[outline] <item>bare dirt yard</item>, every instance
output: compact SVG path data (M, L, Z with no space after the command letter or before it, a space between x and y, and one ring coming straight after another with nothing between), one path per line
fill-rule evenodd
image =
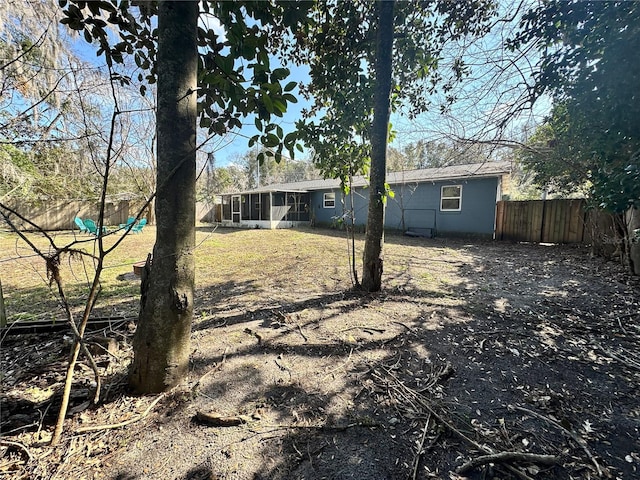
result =
M200 227L197 238L197 300L192 339L192 364L188 381L168 394L137 398L126 393L126 370L132 354L130 345L136 317L138 280L131 272L131 263L145 258L153 243L153 228L127 239L108 262L94 316L112 321L90 335L113 338L108 351L94 350L104 380L99 405L90 404L96 381L85 361L77 367L71 407L60 446L48 446L59 400L69 346L67 331L16 334L2 330L2 372L0 478L61 479L499 479L640 479L640 281L625 274L619 265L589 256L586 247L503 243L387 236L383 292L374 294L352 292L344 234L325 230L241 231ZM38 321L64 318L46 282L43 262L18 244L12 234L0 234L0 269L9 320ZM65 267L65 280L76 312L81 308L86 266L72 258Z

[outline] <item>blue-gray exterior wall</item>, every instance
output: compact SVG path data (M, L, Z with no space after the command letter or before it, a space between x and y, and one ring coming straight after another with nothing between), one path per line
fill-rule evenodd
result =
M417 184L393 185L394 198L388 198L385 216L385 228L394 230L433 229L434 233L441 235L452 234L471 234L490 235L494 234L496 205L498 198L499 177L447 181L426 182ZM339 189L311 192L310 197L316 223L323 225L330 225L343 216L342 196ZM441 187L451 185L462 185L462 199L460 211L440 211ZM357 225L366 225L369 188L356 188L354 195L354 208ZM331 191L336 193L336 204L334 208L323 208L324 193ZM350 199L348 195L344 200L348 210L350 207Z
M344 212L351 210L351 200L350 195L344 196L340 189L316 191L310 193L311 205L314 211L316 224L321 225L338 225L339 220L344 217ZM369 190L365 188L356 188L353 199L354 203L355 220L357 225L365 225L367 216ZM324 208L324 194L331 192L335 193L335 206L331 208ZM346 221L350 223L350 219L343 219Z

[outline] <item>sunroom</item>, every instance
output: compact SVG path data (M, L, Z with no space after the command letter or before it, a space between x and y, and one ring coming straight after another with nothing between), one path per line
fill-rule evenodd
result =
M222 225L232 227L275 229L280 228L290 228L302 225L308 225L310 218L309 192L302 190L283 190L266 188L244 192L222 195Z

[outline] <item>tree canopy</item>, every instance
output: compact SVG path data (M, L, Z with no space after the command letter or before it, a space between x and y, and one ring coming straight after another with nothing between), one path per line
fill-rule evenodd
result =
M640 4L636 2L564 1L555 0L546 2L531 10L523 17L520 33L509 43L514 48L533 41L542 56L531 93L534 99L547 92L553 97L553 109L545 123L531 140L528 151L522 153L524 165L536 172L537 181L544 186L550 184L567 189L586 186L596 204L615 212L622 212L632 205L640 205L640 96L637 89L640 84L640 63L637 59L637 53L640 48Z
M318 114L322 119L300 122L298 126L307 143L313 147L317 163L324 175L345 180L349 175L367 170L370 154L370 133L373 117L373 91L376 81L374 60L377 30L375 3L362 0L349 2L320 2L315 11L310 33L303 41L303 45L308 51L309 57L303 60L309 64L311 80L302 90L313 102L307 116L312 117ZM397 2L393 16L393 54L391 107L393 111L414 117L430 108L431 94L437 90L450 91L453 84L462 79L469 70L458 57L446 71L439 67L443 50L448 42L466 35L479 35L487 31L489 19L494 11L493 1L485 0L465 2Z
M272 64L273 52L293 49L292 37L307 23L307 14L313 3L308 1L286 2L249 2L203 1L200 5L200 19L197 29L197 39L199 51L197 96L199 126L212 135L222 135L235 128L241 128L244 116L255 115L255 125L260 132L250 143L262 143L277 160L286 148L290 156L294 156L295 134L286 134L273 120L284 115L288 104L298 101L291 92L297 84L288 80L290 72L288 68ZM125 0L90 2L79 0L59 0L66 17L61 21L72 29L83 33L86 40L99 46L98 55L104 55L107 65L114 69L114 77L122 83L139 82L141 94L146 94L149 85L155 83L157 76L157 29L154 24L158 6L157 2L132 2ZM118 65L124 65L126 57L132 57L140 70L135 76L123 69L117 70ZM117 29L117 40L110 34L111 28Z

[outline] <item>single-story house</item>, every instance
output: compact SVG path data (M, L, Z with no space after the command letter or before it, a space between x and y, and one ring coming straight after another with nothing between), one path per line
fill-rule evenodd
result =
M385 228L392 230L408 231L427 236L438 235L461 235L468 234L492 236L495 228L496 204L502 197L506 179L511 171L511 162L487 162L481 163L387 173L387 182L395 195L388 197L385 215ZM356 226L366 225L369 193L366 177L358 176L353 178L353 187L349 195L343 195L338 180L328 179L269 185L244 192L222 195L222 224L226 226L256 228L288 228L303 225L338 225L344 222L350 223L351 199L353 195L353 213Z

